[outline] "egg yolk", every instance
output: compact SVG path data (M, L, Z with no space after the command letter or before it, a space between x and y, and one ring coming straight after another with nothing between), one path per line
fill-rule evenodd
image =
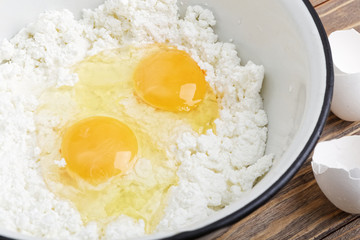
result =
M189 111L197 107L200 102L204 99L207 87L204 73L193 59L184 51L171 48L165 48L151 54L140 61L134 73L135 92L145 102L153 107L168 111L176 112Z
M113 118L100 116L83 119L68 128L63 137L61 147L61 153L67 164L67 168L71 173L75 173L83 179L93 184L98 184L116 175L127 172L134 164L134 158L137 153L138 149L137 139L132 131L128 126Z

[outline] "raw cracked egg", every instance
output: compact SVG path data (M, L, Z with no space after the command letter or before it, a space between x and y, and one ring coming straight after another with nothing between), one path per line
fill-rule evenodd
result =
M186 131L193 131L199 134L214 128L214 121L218 116L218 106L216 96L205 80L205 73L187 53L171 46L154 44L140 47L131 46L102 52L86 59L74 66L73 71L79 76L79 81L73 86L65 86L50 89L43 94L40 100L37 116L48 120L48 125L39 126L38 139L41 152L40 159L44 178L48 186L57 196L69 200L79 211L85 223L95 221L105 225L118 216L125 215L144 222L148 233L152 232L161 218L166 205L168 190L177 183L176 169L179 163L169 149L179 135Z
M98 183L106 180L114 176L125 173L132 168L138 149L138 144L135 135L127 125L114 118L99 116L93 116L79 121L68 128L63 135L61 147L61 155L66 161L69 172L91 183Z
M316 180L319 186L328 199L337 207L343 211L355 214L360 214L360 165L359 161L360 151L360 136L348 136L339 139L328 141L318 143L314 151L312 166Z
M136 93L147 103L157 108L169 111L177 112L184 111L189 111L198 106L199 104L204 98L207 86L204 73L197 64L186 52L175 49L168 49L166 48L159 51L156 51L140 61L134 73L134 80Z

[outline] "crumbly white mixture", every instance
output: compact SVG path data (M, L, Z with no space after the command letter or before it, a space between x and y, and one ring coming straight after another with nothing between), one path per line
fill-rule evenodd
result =
M250 190L257 179L268 171L272 164L272 155L264 155L267 132L267 119L259 93L265 69L250 62L245 66L241 66L234 44L217 42L217 37L212 28L216 23L213 15L210 11L198 6L189 7L183 19L179 18L176 0L109 0L94 10L84 10L82 19L78 20L67 10L45 12L33 23L24 28L11 40L3 40L0 45L0 196L0 225L10 230L32 235L60 239L98 239L99 233L97 223L83 225L79 214L69 202L58 198L48 190L41 175L38 157L40 150L36 145L36 137L39 133L34 122L34 114L37 107L39 95L49 87L73 86L78 78L68 68L86 57L107 49L116 48L128 43L139 44L157 42L167 42L189 52L207 74L206 78L217 94L221 108L220 117L216 122L216 136L211 130L199 137L190 132L185 132L171 149L181 162L178 172L179 185L172 188L168 206L156 231L169 231L203 219L239 198L244 191ZM117 239L144 235L144 222L134 220L125 216L121 216L107 227L104 239ZM58 122L48 122L49 126L56 126Z

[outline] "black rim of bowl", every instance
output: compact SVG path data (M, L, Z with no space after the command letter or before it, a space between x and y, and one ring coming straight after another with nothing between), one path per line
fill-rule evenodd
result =
M310 138L301 152L294 162L289 168L271 187L258 197L240 209L225 217L215 222L201 228L195 230L182 232L170 237L162 238L162 240L173 240L192 239L202 237L215 231L229 226L244 218L271 199L274 195L290 181L310 155L320 137L330 111L330 107L332 98L334 82L334 77L332 57L327 35L319 17L309 0L302 0L312 17L317 29L322 42L326 63L326 84L324 100L319 118L314 130Z
M326 120L330 111L330 107L332 96L334 81L333 64L332 62L331 51L327 36L321 21L315 10L309 0L303 0L303 1L312 17L317 28L322 42L326 61L326 85L324 101L318 121L314 130L309 140L306 144L304 148L294 162L284 174L266 191L254 200L235 212L213 223L201 228L191 231L182 232L170 237L162 238L162 240L169 240L192 239L201 237L220 229L231 225L244 218L271 199L280 189L286 185L297 172L311 153L317 142L325 125ZM6 240L10 240L12 239L0 235L0 239Z

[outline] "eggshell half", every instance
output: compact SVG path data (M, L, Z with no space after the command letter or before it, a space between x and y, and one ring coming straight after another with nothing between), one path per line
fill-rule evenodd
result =
M348 136L339 139L318 143L315 148L312 163L312 167L315 178L320 188L326 196L335 206L344 211L349 213L360 214L360 136Z
M332 49L335 76L334 91L331 109L333 113L343 120L350 121L360 121L360 33L353 29L348 30L338 31L332 33L329 37L330 44Z
M331 110L335 115L344 120L349 121L360 121L360 73L355 74L336 74L335 77L333 97L331 108Z
M357 53L360 53L360 34L354 29L350 29L348 30L336 31L330 34L329 39L332 51L333 61L336 67L335 72L346 73L350 74L353 73L360 73L360 55Z

